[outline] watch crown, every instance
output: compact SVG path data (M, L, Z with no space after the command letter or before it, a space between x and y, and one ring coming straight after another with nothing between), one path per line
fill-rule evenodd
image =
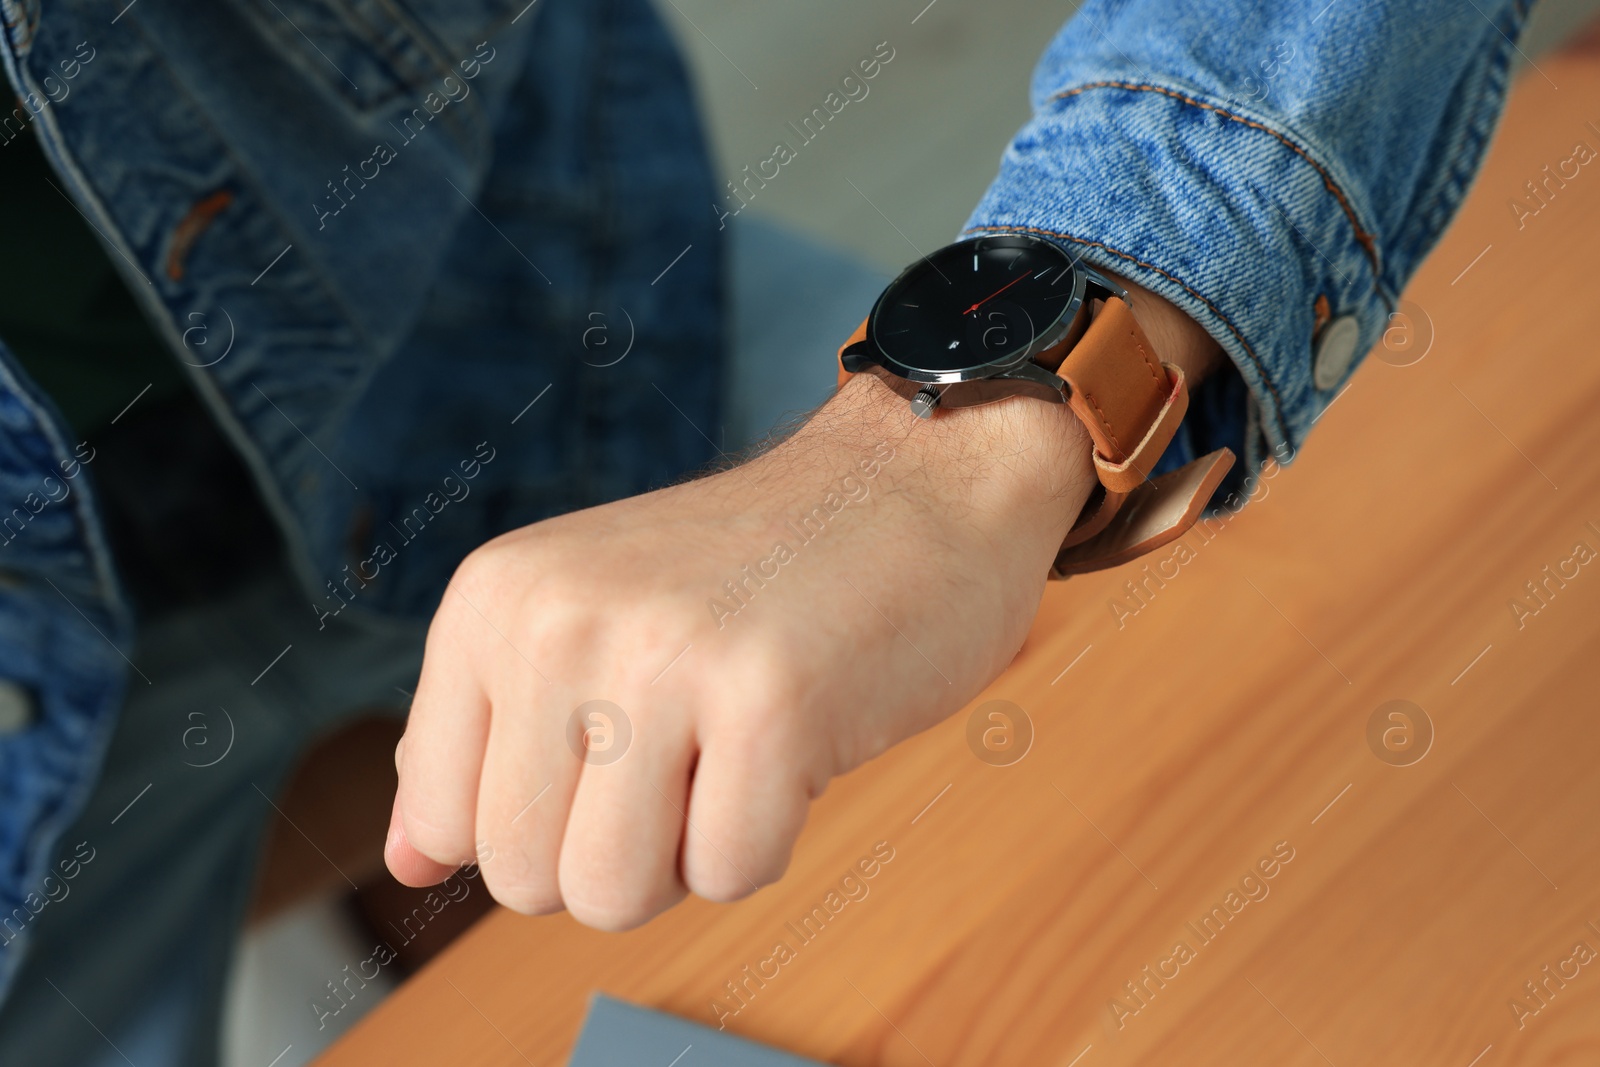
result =
M920 418L925 419L931 418L940 400L940 392L931 385L926 385L910 400L910 407L913 414Z

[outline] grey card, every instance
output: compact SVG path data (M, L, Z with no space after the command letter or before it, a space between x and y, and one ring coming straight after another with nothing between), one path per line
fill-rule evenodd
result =
M673 1016L621 1001L596 993L568 1067L773 1067L819 1067L815 1062Z

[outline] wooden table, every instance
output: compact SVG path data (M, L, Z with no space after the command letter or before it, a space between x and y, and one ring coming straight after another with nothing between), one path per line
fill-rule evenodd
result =
M1593 40L1524 74L1469 205L1408 292L1416 333L1369 359L1293 467L1262 481L1257 501L1177 563L1136 602L1124 587L1138 567L1053 585L1023 654L977 703L1008 699L1029 715L1036 735L1021 761L997 767L974 756L966 712L836 783L815 807L787 878L736 906L690 902L627 936L595 933L567 919L493 914L389 1000L321 1061L327 1067L408 1064L563 1064L594 989L715 1025L720 1000L732 1032L850 1065L1370 1064L1488 1066L1600 1063L1600 561L1580 564L1600 551L1600 260L1600 163L1586 166L1520 227L1507 201L1581 142L1600 150L1599 47ZM879 841L894 855L808 942L793 929ZM1379 707L1398 699L1421 709L1368 728ZM780 939L794 950L782 966L765 963Z

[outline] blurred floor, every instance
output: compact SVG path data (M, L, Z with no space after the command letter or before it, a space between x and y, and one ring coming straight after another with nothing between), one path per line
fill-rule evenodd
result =
M729 279L733 359L729 360L726 450L735 452L800 414L818 406L832 393L837 381L837 348L859 323L890 276L845 250L800 236L784 226L752 214L729 223Z
M313 999L325 992L325 982L342 974L343 967L366 958L372 946L351 915L342 894L327 892L257 926L246 936L233 968L225 1012L223 1065L238 1067L302 1067L382 999L397 984L383 971L361 993L372 995L325 1020L312 1010Z

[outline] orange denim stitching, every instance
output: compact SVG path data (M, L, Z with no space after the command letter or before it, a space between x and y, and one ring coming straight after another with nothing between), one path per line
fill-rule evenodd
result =
M1363 228L1346 196L1329 174L1308 152L1281 133L1262 123L1242 117L1219 107L1163 87L1118 81L1102 81L1081 86L1058 93L1050 100L1059 100L1097 88L1113 87L1133 91L1155 92L1205 110L1213 112L1223 117L1269 134L1305 160L1323 180L1325 186L1339 203L1355 233L1355 237L1367 254L1374 274L1375 287L1381 277L1380 262L1375 236Z

